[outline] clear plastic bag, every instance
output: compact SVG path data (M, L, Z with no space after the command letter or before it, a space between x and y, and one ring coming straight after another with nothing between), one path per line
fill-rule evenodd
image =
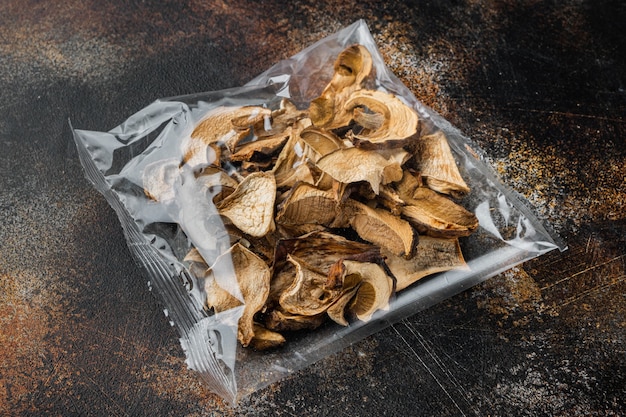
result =
M320 41L289 59L280 62L242 87L159 100L143 109L109 132L74 130L74 137L87 177L116 211L125 232L129 248L150 275L150 285L163 297L169 318L179 331L181 344L186 353L188 366L198 372L213 391L231 403L397 321L462 291L520 263L554 249L565 249L563 243L543 226L520 196L503 186L490 168L483 162L472 142L440 116L420 103L414 96L386 67L364 22L360 21ZM276 108L284 97L301 109L306 109L311 101L318 97L333 75L333 62L344 49L353 44L363 45L371 52L376 76L376 88L397 96L416 111L424 126L444 131L460 170L471 190L461 204L475 214L481 226L470 236L459 239L468 268L439 273L423 279L396 294L385 311L379 311L368 321L355 321L344 327L331 323L313 330L296 332L280 349L261 351L242 347L238 341L238 323L246 303L217 313L205 308L207 296L202 283L184 259L193 248L210 257L231 245L208 194L206 185L198 181L188 164L182 164L184 150L181 145L207 113L221 106L257 106ZM146 173L152 173L161 180L158 199L146 195ZM219 285L235 298L243 300L237 280L223 279Z

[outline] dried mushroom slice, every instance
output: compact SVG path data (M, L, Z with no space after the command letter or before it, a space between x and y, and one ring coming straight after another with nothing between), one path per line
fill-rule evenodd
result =
M407 201L407 205L402 207L402 214L409 222L415 226L420 233L424 233L434 237L445 237L450 238L470 235L478 226L478 220L475 215L446 197L426 187L420 187L415 190L412 200Z
M219 203L218 208L219 213L231 220L234 225L247 234L258 237L263 236L274 229L274 222L273 217L276 192L276 186L274 177L271 172L258 172L249 175L240 183L235 191Z
M188 139L183 143L183 162L191 166L208 165L216 163L214 146L224 143L228 144L235 143L247 136L251 131L248 129L235 129L232 123L232 119L243 118L253 123L256 119L265 117L271 113L268 109L257 106L229 107L222 106L210 110L204 118L195 128Z
M356 146L371 149L399 147L418 133L419 118L416 112L394 95L379 90L359 90L354 93L346 103L343 111L352 114L351 119L365 124L360 132L352 134L352 139Z
M356 286L355 287L347 291L340 296L338 300L329 307L326 312L329 318L334 321L334 322L343 326L348 326L349 322L346 317L345 313L348 305L352 300L356 294L360 287Z
M461 197L471 191L460 174L446 137L441 130L433 134L421 137L418 142L417 152L415 157L420 173L425 180L427 186L433 190L441 193L448 194L456 198Z
M314 182L311 172L303 157L303 150L300 144L300 132L311 124L310 119L305 118L297 121L291 128L289 138L283 147L271 171L276 179L277 188L291 187L298 181Z
M219 256L210 269L210 273L205 281L206 303L208 307L220 312L244 305L244 309L238 324L238 339L243 346L247 346L254 337L254 328L253 317L264 306L269 293L271 271L263 260L238 242L223 254ZM244 300L240 300L224 289L226 285L221 282L232 284L234 279Z
M309 158L315 163L322 157L338 149L345 147L343 141L336 135L333 132L313 126L309 126L300 133L300 137L305 144L311 149L313 153Z
M315 315L307 315L293 314L276 309L266 313L264 323L267 328L277 332L288 331L308 330L315 329L322 325L326 320L326 314L322 313Z
M363 45L352 45L340 53L334 64L334 73L333 77L320 96L310 103L309 114L314 125L328 129L346 126L350 121L351 115L341 111L351 94L362 88L362 84L372 71L373 61L370 52Z
M321 158L317 163L318 168L329 175L336 180L342 183L350 183L362 181L368 182L375 194L379 193L380 185L389 183L402 179L402 167L393 158L389 160L377 152L352 147L352 148L339 149Z
M280 296L279 303L282 310L294 314L311 316L323 313L341 294L340 290L329 289L326 287L327 275L315 270L301 260L288 255L288 261L294 265L296 274L293 282Z
M399 291L406 288L422 278L429 275L455 269L466 269L468 268L462 255L460 247L457 239L435 238L427 236L420 236L420 240L417 248L417 256L409 260L402 257L398 257L387 251L382 252L386 259L386 264L396 278L396 290Z
M332 191L321 190L307 183L302 182L297 184L289 191L288 196L281 204L276 217L276 222L285 226L295 226L307 224L314 224L326 226L331 225L336 216L337 202Z
M398 217L383 209L373 208L366 205L355 200L350 199L344 204L351 215L350 223L352 227L362 239L375 244L390 251L397 256L412 257L418 242L418 235L408 222Z
M376 311L388 308L390 298L393 291L393 281L378 264L352 261L345 260L344 264L346 268L346 275L356 275L360 276L360 282L357 292L347 308L358 319L362 321L368 321Z
M348 259L367 256L370 259L381 259L379 248L370 244L347 239L339 235L324 231L318 231L295 238L280 240L276 247L274 265L275 271L279 271L285 264L288 254L305 262L313 268L327 275L328 275L332 266L340 259ZM287 262L286 266L291 265Z
M254 332L254 336L251 341L250 344L251 347L256 350L266 350L278 347L284 344L287 340L280 333L270 330L261 325L254 323L253 326Z
M286 131L276 135L251 141L237 147L235 152L230 157L230 161L262 161L270 158L281 149L290 137L290 132Z

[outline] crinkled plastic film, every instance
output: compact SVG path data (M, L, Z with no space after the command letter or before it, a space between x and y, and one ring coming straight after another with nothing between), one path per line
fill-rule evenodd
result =
M159 100L140 111L110 132L74 130L74 136L87 177L115 210L123 227L131 252L148 271L151 286L162 296L170 319L180 332L180 342L186 354L188 365L203 377L210 389L231 403L393 323L462 291L518 264L554 249L565 250L565 245L538 220L521 197L501 184L496 176L477 154L475 145L440 116L420 103L410 91L387 69L364 22L360 21L322 40L289 59L280 62L242 87ZM275 108L282 98L289 98L299 109L306 109L310 101L318 96L333 75L333 62L339 53L351 44L362 44L372 53L378 89L394 94L417 111L422 122L445 131L461 173L471 190L461 204L476 215L481 225L473 235L459 239L469 270L454 270L433 275L398 293L386 311L378 311L369 322L356 321L345 327L331 323L314 330L298 332L281 348L261 352L242 347L237 341L238 321L243 312L243 305L215 314L203 308L206 297L203 287L182 260L191 248L205 249L225 246L220 223L206 221L216 210L202 185L195 182L192 170L181 164L181 143L208 111L219 106L238 106L257 105ZM159 170L169 186L158 202L145 196L143 179L149 170ZM241 299L236 279L222 284L235 297Z

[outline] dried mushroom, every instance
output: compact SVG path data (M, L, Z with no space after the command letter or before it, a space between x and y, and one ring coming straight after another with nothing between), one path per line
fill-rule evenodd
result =
M270 349L284 344L289 332L312 330L329 321L345 326L355 320L369 321L376 311L387 308L394 292L404 290L425 276L453 269L467 268L457 238L470 235L479 225L476 216L454 200L470 192L461 175L445 135L420 122L417 112L393 94L374 88L372 55L363 45L353 45L345 49L335 60L332 79L305 110L283 98L276 109L257 106L219 107L210 111L183 142L183 162L189 164L206 199L213 202L220 216L208 214L206 222L215 227L214 239L222 240L203 254L212 255L210 266L198 249L191 249L184 260L190 271L205 285L207 310L218 312L243 306L238 335L241 344L259 350ZM181 168L179 159L145 170L144 181L146 194L156 200L173 198L172 179Z
M419 255L410 260L395 255L387 251L382 250L386 258L386 263L396 279L396 290L401 291L424 277L429 275L454 269L468 269L464 259L457 239L435 238L421 235L417 249Z
M442 131L421 137L418 143L418 150L416 157L420 173L425 180L426 185L433 190L442 193L451 195L454 197L460 197L466 194L470 191L468 186L461 176L449 146L447 139Z
M377 152L352 147L348 148L338 149L322 157L317 163L317 167L341 183L352 183L362 181L368 182L375 194L379 193L380 185L390 183L402 179L402 168L395 160L386 158Z
M263 260L242 245L237 242L231 249L220 256L210 268L209 273L205 281L206 302L208 307L220 312L243 305L244 309L238 324L238 338L243 346L247 346L255 336L253 316L263 307L268 296L271 276L270 269ZM237 284L241 295L237 294L233 291L228 291L228 285L223 284L226 280L230 284L234 279Z
M238 186L233 193L219 203L218 208L220 214L228 218L241 230L253 236L263 236L274 228L274 222L273 218L276 189L275 178L271 173L263 172L248 175Z

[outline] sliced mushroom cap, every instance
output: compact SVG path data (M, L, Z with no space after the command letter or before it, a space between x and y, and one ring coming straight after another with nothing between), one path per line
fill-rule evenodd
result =
M413 258L409 260L396 256L390 252L383 250L382 252L386 259L386 263L390 270L396 278L396 290L399 291L406 288L425 276L454 269L466 269L468 268L462 255L460 247L457 239L435 238L421 235L417 249L417 255Z
M334 74L332 79L320 96L310 103L309 114L314 125L330 129L345 126L350 122L351 115L340 111L352 93L362 88L363 81L371 74L373 61L370 52L363 45L354 45L345 49L338 57L334 65Z
M442 130L433 134L421 137L418 141L418 151L415 157L420 173L424 178L427 186L432 189L438 192L451 195L458 198L471 191L461 176L452 153L446 137Z
M391 182L400 180L402 177L402 169L399 163L393 159L389 160L375 151L365 150L354 147L350 148L338 149L331 153L321 158L317 163L317 167L341 183L351 183L361 181L367 181L377 195L381 184L387 184Z
M355 92L345 104L343 111L352 114L351 119L364 124L361 132L351 135L356 146L370 149L399 147L418 133L419 118L416 111L408 106L394 95L376 90L360 90ZM376 115L369 115L370 112Z
M269 136L248 142L237 147L234 153L230 155L230 161L258 161L267 160L281 149L290 137L290 129L274 136Z
M326 320L326 314L324 313L313 315L305 315L293 314L276 309L266 313L264 323L267 328L276 331L295 331L307 329L314 329L322 325Z
M347 239L344 237L328 232L314 232L296 238L280 240L276 247L274 265L275 271L280 270L285 263L288 255L295 257L302 260L315 269L326 275L328 275L332 266L340 259L351 258L367 254L371 259L380 258L380 249L370 244Z
M279 301L282 310L293 314L312 316L323 313L341 294L341 291L326 288L327 275L317 271L302 261L289 255L287 260L295 266L296 273L293 283L281 295Z
M231 249L220 255L210 269L210 273L205 282L206 302L208 307L213 309L217 312L228 310L242 305L242 301L237 298L225 289L234 284L237 285L243 299L244 309L238 323L238 338L243 346L247 346L254 336L253 317L264 305L269 293L271 271L264 261L242 245L237 242Z
M271 113L268 109L258 106L226 107L222 106L210 110L204 118L195 128L188 139L183 142L183 162L193 167L200 165L209 165L215 163L215 150L211 147L221 143L233 144L244 138L250 133L250 129L236 129L232 122L235 119L241 118L249 120L253 123L256 119L265 117Z
M286 143L283 147L271 171L276 179L277 188L290 187L298 181L314 182L312 175L309 168L306 164L303 155L303 150L300 144L300 132L311 124L310 119L303 118L297 121L292 127L290 131L290 136Z
M359 289L356 285L355 287L347 291L340 296L338 300L329 307L326 312L330 319L334 321L334 322L343 326L347 326L349 323L346 317L345 313L347 307L354 297Z
M376 311L388 308L390 298L393 291L393 281L378 264L352 261L345 261L346 275L358 274L361 278L356 294L349 305L348 310L356 316L360 321L368 321Z
M309 126L300 133L301 140L314 152L311 159L316 162L322 157L338 149L345 147L342 140L336 135L330 131L313 126Z
M254 336L251 341L250 344L251 347L256 350L266 350L278 347L284 344L286 340L280 333L270 330L256 323L255 322L253 326L254 330Z
M412 200L407 201L407 205L402 207L402 215L422 233L435 237L453 238L470 235L478 226L478 220L475 215L446 197L426 187L418 187L414 193Z
M398 217L383 209L375 208L370 207L353 199L349 199L345 204L346 209L351 215L350 223L352 227L362 239L387 249L396 255L411 258L413 255L418 242L418 235L408 222Z
M273 218L275 195L276 197L276 185L274 177L271 172L258 172L249 175L240 183L235 191L219 203L218 207L219 213L232 221L234 225L247 234L258 237L263 236L274 229L274 222Z
M331 224L335 218L335 214L337 207L337 202L332 191L327 191L321 190L310 184L301 182L297 184L289 191L288 196L281 204L276 217L276 222L282 225L289 226L294 226L306 224L314 224L327 226Z

